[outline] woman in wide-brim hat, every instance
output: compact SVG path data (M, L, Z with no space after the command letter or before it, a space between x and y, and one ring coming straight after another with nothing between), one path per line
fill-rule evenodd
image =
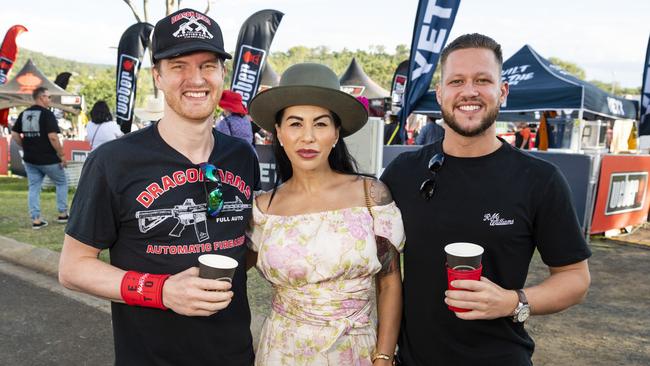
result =
M353 97L341 91L338 79L332 70L323 65L306 63L292 66L283 73L279 86L261 92L250 103L249 112L255 122L265 129L274 132L274 149L277 179L274 190L258 196L254 201L250 246L256 266L275 287L271 314L264 324L256 357L256 365L326 365L391 364L397 338L401 313L401 281L398 258L405 239L401 215L385 186L373 178L359 175L343 139L361 129L367 121L368 115L365 106ZM379 330L371 322L371 284L376 274Z

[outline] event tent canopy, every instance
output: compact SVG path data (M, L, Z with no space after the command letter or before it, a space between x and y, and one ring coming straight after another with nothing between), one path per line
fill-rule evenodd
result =
M370 78L363 70L357 62L355 58L353 58L349 66L339 79L342 90L356 97L361 96L372 99L386 98L390 96L390 92L384 89Z
M609 94L594 85L579 79L542 57L527 44L503 63L502 79L509 82L510 88L507 100L501 107L500 111L501 115L514 113L524 115L530 112L550 110L562 111L566 114L580 116L581 111L583 119L635 119L637 115L637 105L632 101ZM436 100L435 91L430 91L420 99L413 113L430 114L440 113L440 108Z
M41 86L47 88L52 98L52 106L59 109L77 114L82 110L82 97L64 90L46 78L43 74L33 63L30 59L10 82L4 85L0 86L0 109L3 109L18 106L30 106L34 104L32 93L34 89Z

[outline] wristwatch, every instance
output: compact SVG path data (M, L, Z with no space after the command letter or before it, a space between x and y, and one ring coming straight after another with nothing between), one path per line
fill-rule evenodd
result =
M522 323L526 321L530 315L530 307L527 300L525 293L522 289L518 289L516 292L518 296L518 304L514 311L513 318L512 317L513 322L518 323Z

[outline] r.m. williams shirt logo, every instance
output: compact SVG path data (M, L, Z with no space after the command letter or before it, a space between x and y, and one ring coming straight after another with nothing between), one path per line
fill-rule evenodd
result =
M498 213L486 213L488 214L484 214L483 222L484 220L484 222L488 221L490 226L496 226L513 225L514 223L514 219L504 219L500 218L500 214Z

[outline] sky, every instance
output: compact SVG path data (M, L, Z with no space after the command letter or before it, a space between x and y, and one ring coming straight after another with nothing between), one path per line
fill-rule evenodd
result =
M501 44L506 59L526 44L531 45L538 53L547 58L554 56L577 64L585 70L588 80L614 81L624 87L640 87L642 80L643 64L650 34L650 0L546 0L542 1L522 0L462 0L449 40L462 34L476 32L488 35ZM331 49L369 50L371 46L383 46L391 54L400 43L410 47L418 0L214 0L208 14L219 23L223 31L226 50L234 50L239 28L249 15L264 9L276 9L285 14L274 39L270 52L285 51L294 46L302 45L310 47L325 46ZM123 31L136 20L123 0L16 0L4 2L0 16L0 37L11 25L22 24L30 30L18 37L18 46L53 56L84 62L115 64L117 56L116 48ZM153 24L164 16L164 0L149 0L149 21ZM181 5L203 11L206 6L206 0L183 0ZM132 0L137 8L142 8L142 0Z

